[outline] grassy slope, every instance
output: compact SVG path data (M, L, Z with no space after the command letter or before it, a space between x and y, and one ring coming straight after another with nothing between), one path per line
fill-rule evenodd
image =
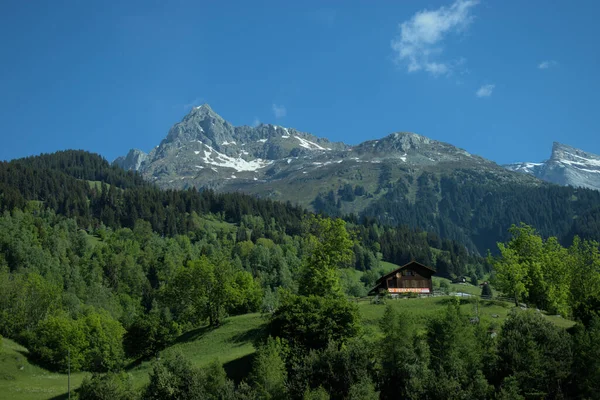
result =
M230 377L239 381L249 369L252 355L255 350L252 342L266 320L258 314L249 314L230 318L218 329L201 328L185 333L168 351L182 351L196 366L204 366L215 360L223 363ZM0 355L0 397L18 400L33 399L50 399L62 395L66 392L67 378L64 374L51 373L29 363L25 356L27 350L10 340L4 339L4 345ZM444 310L448 297L389 300L387 303L411 316L417 324L423 327L426 319ZM358 304L364 323L366 337L376 339L380 334L378 323L384 312L385 306L372 304L368 301L362 300ZM480 303L479 314L482 321L493 322L499 327L513 306L508 303L504 305ZM152 360L131 367L127 370L133 375L136 385L140 387L146 383L152 367ZM571 321L547 315L549 320L562 327L568 327L572 325ZM78 387L86 373L74 373L72 377L72 388ZM464 313L470 316L475 316L474 304L466 303L461 306ZM495 319L491 315L499 315Z
M37 366L30 363L27 359L28 350L13 341L3 338L2 340L3 344L0 350L0 398L5 399L23 400L36 399L51 399L60 396L67 392L68 379L67 375L49 372ZM86 373L75 373L71 375L71 387L74 388L78 387Z

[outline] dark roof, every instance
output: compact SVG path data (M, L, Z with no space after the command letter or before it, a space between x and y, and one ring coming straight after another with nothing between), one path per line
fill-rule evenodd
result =
M436 270L432 268L420 263L415 261L412 261L394 270L379 278L375 283L379 283L384 280L388 278L389 276L394 274L410 266L415 264L423 268L431 271L435 274Z

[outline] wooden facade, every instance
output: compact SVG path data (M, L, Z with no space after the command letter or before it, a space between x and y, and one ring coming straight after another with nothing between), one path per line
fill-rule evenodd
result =
M435 274L435 270L415 261L412 261L407 264L383 276L378 279L374 288L370 290L369 294L376 294L386 289L391 294L407 293L410 292L425 294L429 294L433 292L433 286L431 277Z

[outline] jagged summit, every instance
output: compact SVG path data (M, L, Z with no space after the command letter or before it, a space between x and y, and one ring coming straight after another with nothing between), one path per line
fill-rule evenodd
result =
M575 147L557 142L553 142L552 150L550 158L544 162L538 163L527 162L510 164L505 166L509 170L526 173L537 177L546 181L563 185L570 185L576 187L583 187L600 190L600 156L582 150Z
M136 170L136 171L140 169L142 164L147 158L147 154L141 150L137 149L131 149L126 156L122 156L117 158L114 163L120 167L126 170Z
M364 173L374 177L377 183L381 167L422 169L427 168L438 168L441 164L466 165L477 165L478 169L498 171L498 165L480 157L474 156L459 148L412 132L397 132L377 140L367 141L355 146L332 142L298 130L273 124L263 123L257 126L233 126L211 108L209 104L203 104L194 108L170 129L165 139L148 154L135 150L130 151L127 156L118 158L115 163L125 168L139 171L148 179L165 188L206 187L216 189L254 191L258 184L269 184L277 194L279 185L289 182L290 188L296 185L293 181L308 181L319 178L307 192L318 194L325 181L336 175L336 185L340 184L343 176L350 174L354 179ZM500 175L510 174L501 169Z

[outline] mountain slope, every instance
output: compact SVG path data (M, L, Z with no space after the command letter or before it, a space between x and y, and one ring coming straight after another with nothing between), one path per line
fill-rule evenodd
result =
M505 165L507 169L532 175L546 181L562 185L569 185L575 187L583 187L593 189L600 190L600 156L595 154L589 153L573 147L556 142L554 142L550 159L541 163L524 162Z
M600 193L553 186L533 176L512 171L457 147L413 133L397 132L377 140L370 140L354 146L331 142L294 129L265 124L254 127L234 127L217 114L206 104L194 109L170 130L166 138L146 156L134 151L116 162L126 168L137 169L146 179L165 189L194 187L215 189L224 192L242 192L282 201L289 201L314 210L334 215L353 214L375 218L389 225L406 224L464 244L475 253L483 254L489 249L495 250L497 241L505 241L510 224L524 222L537 227L542 235L564 238L572 234L573 220L589 211L590 205L600 205ZM595 231L586 224L586 233L595 237ZM596 214L586 217L586 221L592 221Z
M508 172L493 162L471 154L462 149L412 133L397 132L378 140L368 141L355 146L332 142L289 128L266 124L255 127L234 127L213 111L208 104L195 108L170 130L166 138L148 154L134 149L125 157L119 157L114 163L126 169L139 171L148 180L164 188L186 188L191 186L229 191L241 190L283 200L292 200L310 208L319 192L335 190L348 183L362 184L369 193L381 193L381 185L391 168L391 178L395 178L398 170L416 177L423 171L451 172L457 168L470 168L493 175L494 180L539 185L537 180Z

